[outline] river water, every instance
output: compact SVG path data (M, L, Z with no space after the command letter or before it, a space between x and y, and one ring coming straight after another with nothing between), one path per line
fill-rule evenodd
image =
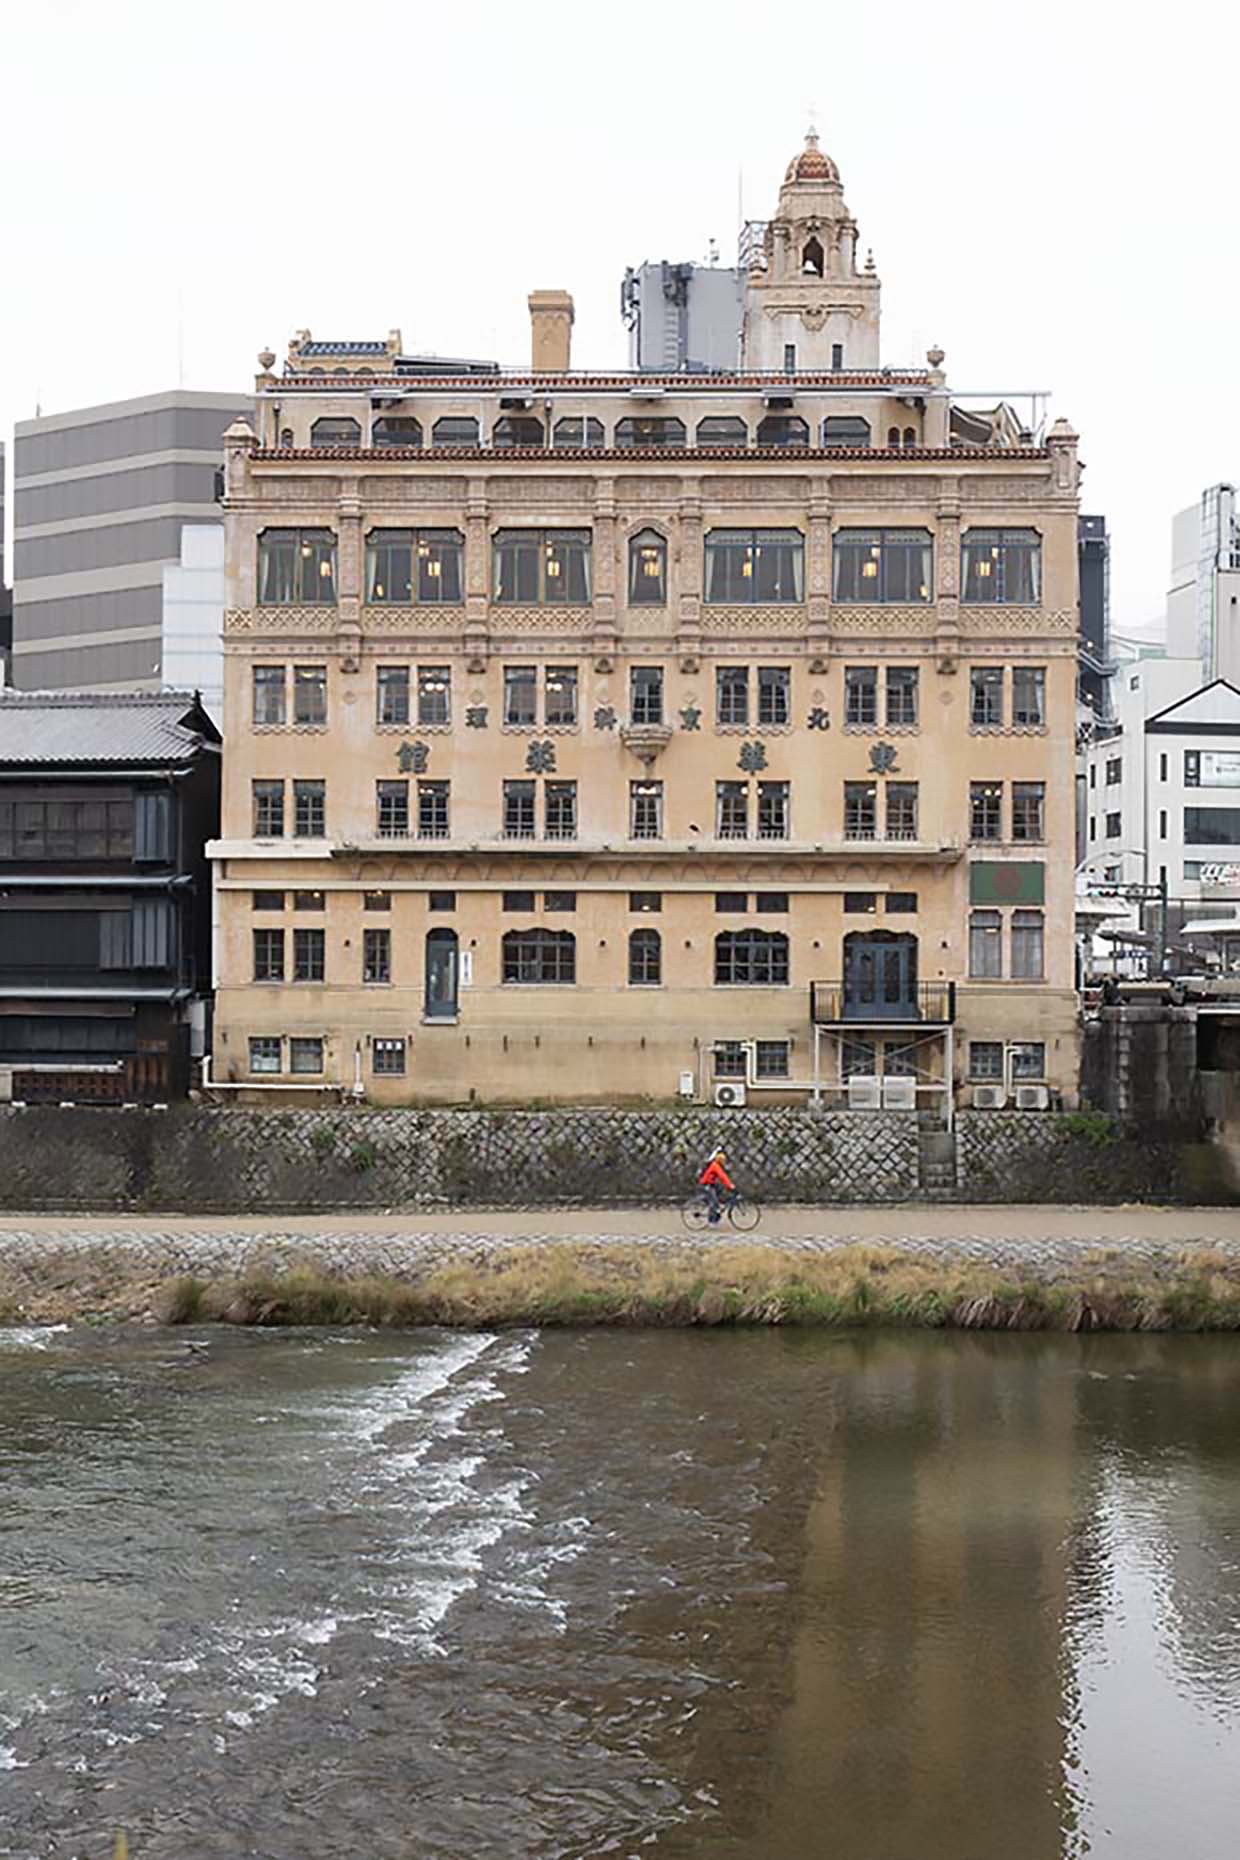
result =
M657 1855L681 1860L1040 1860L1100 1853L1136 1860L1222 1860L1240 1844L1240 1346L1227 1339L746 1333L306 1333L0 1332L0 1855L7 1860L106 1860L120 1826L138 1860L396 1860Z

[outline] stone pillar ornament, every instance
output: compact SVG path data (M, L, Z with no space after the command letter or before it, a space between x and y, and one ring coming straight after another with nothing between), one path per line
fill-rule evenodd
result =
M485 672L489 651L489 601L492 566L486 479L472 478L468 481L465 511L465 612L464 643L468 670L475 675Z

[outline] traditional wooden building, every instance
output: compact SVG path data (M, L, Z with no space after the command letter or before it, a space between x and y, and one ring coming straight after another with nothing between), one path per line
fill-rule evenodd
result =
M203 848L219 829L220 734L195 697L184 693L140 696L0 693L0 1098L28 1101L153 1102L185 1094L195 1032L202 1047L210 988L210 867Z

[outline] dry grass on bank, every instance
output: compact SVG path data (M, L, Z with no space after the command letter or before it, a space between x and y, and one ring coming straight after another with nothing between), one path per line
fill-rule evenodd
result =
M1126 1266L1121 1253L1100 1254L1078 1269L1049 1272L1019 1271L862 1245L826 1253L789 1255L775 1248L723 1244L709 1253L630 1247L555 1246L514 1249L489 1259L445 1265L422 1278L336 1277L310 1264L213 1281L181 1279L162 1289L155 1310L168 1323L226 1322L263 1325L442 1325L461 1327L624 1325L660 1327L798 1325L1035 1330L1240 1330L1240 1262L1209 1250L1190 1251L1159 1267Z

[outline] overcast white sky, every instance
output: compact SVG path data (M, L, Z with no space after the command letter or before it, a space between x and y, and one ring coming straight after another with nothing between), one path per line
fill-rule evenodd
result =
M1173 513L1213 481L1240 476L1240 34L1235 6L1210 0L1176 8L1099 0L945 0L834 7L819 0L743 5L736 0L529 0L431 6L384 0L179 4L174 0L8 0L2 14L7 175L2 193L0 432L20 418L168 387L248 388L257 350L306 325L320 336L377 336L398 325L409 348L527 360L529 288L567 286L576 298L575 363L613 365L626 358L617 291L626 264L704 255L709 238L733 261L741 174L747 216L766 217L812 110L884 283L884 359L906 363L940 342L953 388L1045 388L1082 434L1086 508L1106 513L1113 533L1113 620L1121 629L1161 614Z

